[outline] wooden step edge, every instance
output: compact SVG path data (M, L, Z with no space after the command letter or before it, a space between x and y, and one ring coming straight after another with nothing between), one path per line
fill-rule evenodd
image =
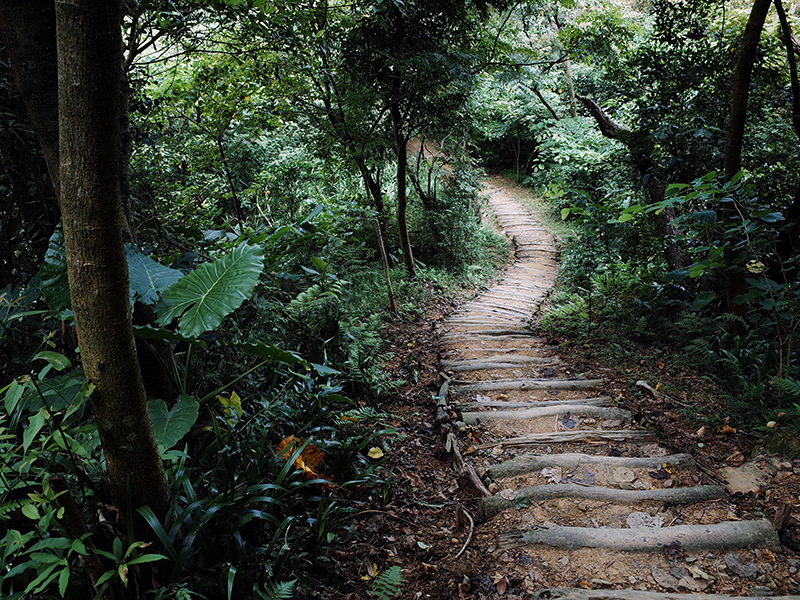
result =
M521 379L498 380L494 381L470 383L457 383L456 391L461 392L484 391L521 390L546 390L550 389L569 390L582 390L602 387L605 382L601 379L547 379L519 378Z
M588 528L555 526L547 528L535 527L522 532L501 535L501 545L508 546L523 544L543 544L567 550L576 550L585 547L634 552L656 552L668 545L677 544L685 551L725 551L747 548L773 548L780 545L777 533L771 523L766 520L729 521L708 525L685 525L656 528Z
M550 359L545 362L482 362L457 364L452 366L447 366L443 363L451 363L456 361L441 361L441 366L450 372L457 373L471 372L483 370L499 370L518 369L528 367L535 367L542 368L559 366L564 368L564 363L557 359Z
M635 430L581 430L573 431L529 434L512 438L505 438L498 441L474 445L477 450L502 446L513 447L518 446L581 442L599 442L606 443L610 441L625 441L629 443L642 443L656 440L656 436L652 432Z
M664 488L644 490L626 490L601 486L588 486L572 483L562 484L558 483L527 487L519 489L515 500L508 500L499 495L495 495L481 499L479 515L485 519L489 519L514 506L516 499L524 498L532 502L564 498L582 500L597 500L623 504L636 504L644 502L660 502L672 504L695 504L726 496L724 489L715 485L678 488Z
M602 396L600 397L575 399L569 400L551 400L520 402L515 402L500 400L483 400L464 402L456 402L452 404L453 408L460 410L468 410L480 407L505 408L522 408L552 406L563 406L575 404L580 405L610 406L613 405L613 399L609 396Z
M648 591L629 589L599 589L587 590L579 588L547 588L539 590L532 596L530 600L699 600L738 600L764 600L764 596L734 596L723 594L696 594ZM785 595L783 596L770 596L770 600L800 600L800 595Z
M630 411L623 409L586 404L575 404L571 405L545 406L514 410L505 410L474 412L462 412L461 419L466 425L475 425L479 423L495 420L526 420L559 415L568 412L577 416L583 416L619 420L628 422L632 419Z
M575 468L584 465L600 465L612 468L617 467L658 469L666 465L673 467L694 466L694 459L691 455L682 453L658 457L619 457L592 455L576 453L563 453L561 454L531 454L519 456L499 464L489 466L485 470L485 476L494 479L506 478L535 472L547 467Z

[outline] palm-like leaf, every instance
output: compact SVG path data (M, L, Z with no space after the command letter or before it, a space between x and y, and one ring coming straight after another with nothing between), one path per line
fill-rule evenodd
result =
M166 325L179 318L178 331L185 336L194 337L219 326L223 319L250 297L264 267L264 257L261 247L243 245L209 263L205 263L162 292L155 309L158 324Z

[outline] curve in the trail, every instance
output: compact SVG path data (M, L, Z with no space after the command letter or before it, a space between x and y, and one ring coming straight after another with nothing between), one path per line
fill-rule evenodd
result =
M487 182L491 208L499 226L510 239L514 258L500 281L463 306L442 324L441 335L443 347L442 371L449 377L439 396L439 413L456 469L468 474L484 495L474 509L480 520L472 552L486 552L483 561L495 561L495 571L507 573L521 591L542 596L645 599L659 597L681 598L676 592L698 595L712 593L759 596L798 590L793 552L781 547L776 531L768 520L739 520L717 478L697 469L691 456L672 453L650 432L633 425L630 414L604 393L604 381L582 377L558 356L558 351L530 329L531 318L553 286L558 268L558 248L552 236L519 197L520 190L499 177Z

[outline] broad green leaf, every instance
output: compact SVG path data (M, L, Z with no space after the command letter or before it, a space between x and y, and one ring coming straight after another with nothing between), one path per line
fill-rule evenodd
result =
M133 328L135 337L142 339L150 339L163 340L171 342L186 342L199 347L205 348L206 342L193 337L188 337L164 328L158 328L147 325L141 326L134 325Z
M71 307L69 287L67 273L66 256L62 229L59 224L49 241L48 248L44 262L40 271L41 279L40 289L51 311L58 314Z
M47 420L47 414L46 409L42 408L37 413L30 417L28 425L23 434L23 450L26 452L37 435L45 425Z
M46 361L54 368L59 371L71 368L72 365L70 360L63 355L52 351L43 351L36 354L33 358L33 360L41 359Z
M26 504L22 506L21 511L23 515L32 520L39 520L39 514L38 510L35 505L31 504Z
M148 402L148 410L157 444L164 450L170 449L188 432L195 423L199 414L199 403L194 397L183 394L178 398L171 411L164 400L152 400Z
M142 253L132 244L125 245L131 287L139 301L145 304L154 304L158 299L160 293L183 277L183 272L173 269L159 263Z
M264 267L264 257L261 247L244 245L210 263L204 263L164 291L155 309L158 325L167 325L178 317L178 330L182 335L194 337L219 326L223 319L250 297Z

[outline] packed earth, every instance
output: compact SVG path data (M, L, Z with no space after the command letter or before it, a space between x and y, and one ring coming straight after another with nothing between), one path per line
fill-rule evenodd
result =
M692 411L712 400L715 389L700 373L674 371L660 359L659 348L642 348L638 364L600 364L592 355L592 343L542 337L535 326L558 274L558 245L531 210L529 190L496 176L485 184L496 224L509 238L509 265L503 276L462 304L431 304L414 323L397 322L386 339L395 361L388 368L406 384L384 409L393 414L399 437L387 443L385 465L393 474L390 488L370 500L371 508L350 516L357 538L329 557L345 570L341 581L325 581L323 597L370 598L369 582L385 569L398 565L404 577L401 598L477 598L586 597L645 598L648 593L764 596L800 594L800 530L800 464L792 438L766 448L726 423L713 430L693 422Z

